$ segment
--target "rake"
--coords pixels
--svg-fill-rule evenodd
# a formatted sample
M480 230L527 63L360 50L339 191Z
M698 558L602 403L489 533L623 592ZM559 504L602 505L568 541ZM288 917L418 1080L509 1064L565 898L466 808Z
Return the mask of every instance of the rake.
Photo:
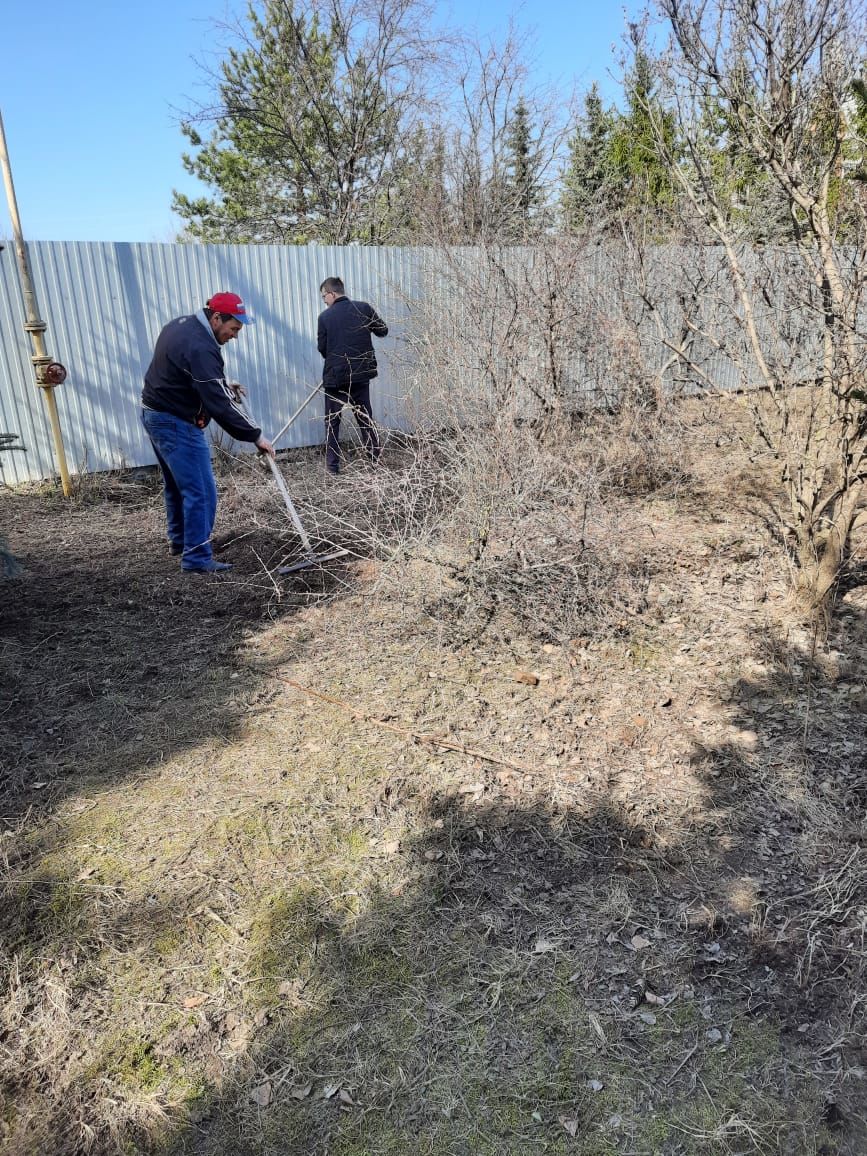
M281 438L294 423L303 411L318 393L322 387L320 382L309 395L301 404L287 421L277 434L271 439L272 445L276 445L277 441Z
M269 456L267 461L295 529L301 541L304 553L300 560L290 565L278 567L277 574L286 575L305 569L318 567L325 563L350 554L346 548L336 547L328 552L319 554L315 552L290 496L285 480L275 460Z
M337 547L325 553L316 553L291 498L284 478L276 461L269 456L267 462L297 534L301 541L304 553L301 559L290 565L278 567L277 573L282 576L318 566L349 554L348 549ZM296 410L272 440L272 446L282 437L320 390L321 384L317 386Z

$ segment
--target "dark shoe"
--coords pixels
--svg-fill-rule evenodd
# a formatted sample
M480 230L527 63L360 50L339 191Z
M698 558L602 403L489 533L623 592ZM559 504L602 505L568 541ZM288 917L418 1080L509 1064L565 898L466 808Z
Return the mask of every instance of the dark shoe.
M219 573L228 571L232 569L232 564L212 560L204 564L195 566L182 566L184 572Z
M339 476L340 471L339 467L335 467L327 466L326 471L327 475L335 477Z

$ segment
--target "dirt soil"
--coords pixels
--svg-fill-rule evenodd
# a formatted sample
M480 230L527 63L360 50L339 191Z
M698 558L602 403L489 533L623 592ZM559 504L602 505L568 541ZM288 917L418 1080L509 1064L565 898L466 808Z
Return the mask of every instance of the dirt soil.
M219 531L233 571L227 579L182 574L165 547L159 487L147 476L87 479L68 502L49 487L0 492L0 525L26 573L0 586L0 885L3 997L0 1019L0 1151L8 1156L91 1153L499 1156L531 1152L581 1154L861 1154L867 1151L865 767L867 589L842 594L829 630L792 609L788 563L753 466L716 415L696 412L684 449L685 476L649 495L608 494L618 553L634 572L637 603L622 619L567 640L548 641L502 612L479 628L456 631L455 575L429 555L351 556L321 572L280 579L273 571L293 550L292 534L249 461L222 474ZM362 467L326 485L319 460L299 455L285 466L311 524L343 525L347 545Z

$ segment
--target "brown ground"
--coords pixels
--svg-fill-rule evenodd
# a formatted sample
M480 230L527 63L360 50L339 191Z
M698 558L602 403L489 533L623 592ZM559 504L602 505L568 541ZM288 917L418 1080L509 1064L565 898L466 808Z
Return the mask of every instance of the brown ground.
M0 1152L22 1156L39 1153L364 1154L865 1153L865 744L865 593L856 587L842 599L828 638L792 612L784 552L768 530L767 504L716 418L688 430L689 473L648 496L606 496L607 549L632 593L570 640L516 619L508 606L474 615L466 584L430 550L361 554L322 573L281 580L272 571L294 547L269 488L248 462L223 472L220 530L235 568L228 580L183 575L164 550L159 493L151 481L89 480L71 502L50 491L0 492L0 523L27 573L3 585L0 630L4 1007L0 1015ZM287 467L306 519L353 545L353 513L370 478L359 469L326 489L318 461L301 456Z

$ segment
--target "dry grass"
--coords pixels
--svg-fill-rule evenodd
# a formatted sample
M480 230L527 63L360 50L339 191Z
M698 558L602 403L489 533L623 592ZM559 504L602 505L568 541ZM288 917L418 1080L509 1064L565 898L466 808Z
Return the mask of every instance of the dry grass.
M864 1150L865 869L862 860L865 618L855 590L817 658L809 626L792 616L779 547L750 512L733 453L688 410L681 421L694 455L636 487L629 471L600 472L605 444L617 462L641 451L612 444L612 426L586 427L569 459L550 430L484 442L462 472L457 442L392 445L379 475L353 463L336 485L324 486L318 460L300 453L283 462L290 487L315 538L350 545L356 556L327 572L280 580L275 567L298 550L272 485L249 460L223 469L220 531L235 567L230 581L190 582L160 550L161 516L154 488L103 482L82 490L71 509L54 496L2 494L2 522L28 570L5 603L3 636L5 817L1 843L4 1004L0 1019L0 1150L13 1156L84 1153L309 1154L628 1154L858 1153ZM406 732L438 737L486 758L411 738Z

